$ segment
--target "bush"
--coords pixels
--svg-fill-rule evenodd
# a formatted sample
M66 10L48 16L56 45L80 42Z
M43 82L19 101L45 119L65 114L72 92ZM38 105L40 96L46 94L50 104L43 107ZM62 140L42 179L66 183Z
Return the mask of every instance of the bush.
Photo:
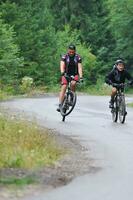
M22 78L22 82L20 87L20 91L23 93L29 93L31 91L33 84L33 78L26 76Z

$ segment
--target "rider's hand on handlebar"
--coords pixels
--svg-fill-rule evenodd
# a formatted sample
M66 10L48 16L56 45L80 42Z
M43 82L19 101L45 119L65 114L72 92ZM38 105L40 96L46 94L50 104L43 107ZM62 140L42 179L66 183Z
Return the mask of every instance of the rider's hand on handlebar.
M83 78L80 78L79 82L82 83L84 82Z
M64 76L65 74L65 72L61 72L61 76Z
M124 83L116 84L118 83L113 83L112 86L118 88L123 88L124 87Z
M66 74L68 73L63 72L62 74L61 72L61 76L64 76L66 79L71 78Z
M130 86L133 86L133 80L132 80L128 82Z
M112 83L113 88L114 87L118 87L118 84L116 83Z
M113 84L111 80L109 80L108 83L110 85L112 85Z
M119 87L124 87L124 83L120 83L122 84L119 84Z

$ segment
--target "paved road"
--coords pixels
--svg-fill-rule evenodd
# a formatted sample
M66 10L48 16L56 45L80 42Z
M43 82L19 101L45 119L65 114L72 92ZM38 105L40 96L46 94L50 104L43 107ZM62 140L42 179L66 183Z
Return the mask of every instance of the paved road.
M84 175L75 179L69 184L65 186L55 189L49 192L32 197L31 200L101 200L133 200L133 109L128 108L128 112L127 119L125 124L115 123L111 122L111 116L108 107L108 103L109 97L83 96L79 96L77 104L75 109L71 115L67 117L65 123L62 122L60 114L55 111L57 106L57 97L34 98L32 99L21 99L5 103L3 105L9 105L13 108L26 112L33 116L36 116L39 121L46 126L54 129L58 131L62 134L72 135L80 139L82 144L88 148L89 148L89 156L95 160L94 164L102 169L96 173ZM133 99L127 97L127 102L129 102Z

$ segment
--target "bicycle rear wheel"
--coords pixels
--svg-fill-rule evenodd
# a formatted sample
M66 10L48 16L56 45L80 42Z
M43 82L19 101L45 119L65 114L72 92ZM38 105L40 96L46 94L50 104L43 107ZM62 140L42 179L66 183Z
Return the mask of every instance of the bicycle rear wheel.
M125 100L123 97L122 99L119 106L119 120L122 124L123 123L125 122L126 114L127 114L126 109Z
M118 109L116 99L114 103L114 109L113 107L111 111L112 113L112 118L113 122L117 122L118 116Z
M70 114L74 108L76 103L77 97L75 92L69 91L65 96L65 97L60 110L62 116L66 116Z

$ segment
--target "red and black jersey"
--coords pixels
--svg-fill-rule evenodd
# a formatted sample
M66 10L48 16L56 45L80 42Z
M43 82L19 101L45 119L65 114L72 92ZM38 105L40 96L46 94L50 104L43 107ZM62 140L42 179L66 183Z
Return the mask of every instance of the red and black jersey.
M75 54L73 57L69 56L69 54L66 54L62 56L61 59L61 60L65 62L65 72L69 75L78 75L78 63L82 63L82 60L80 56L81 55Z

